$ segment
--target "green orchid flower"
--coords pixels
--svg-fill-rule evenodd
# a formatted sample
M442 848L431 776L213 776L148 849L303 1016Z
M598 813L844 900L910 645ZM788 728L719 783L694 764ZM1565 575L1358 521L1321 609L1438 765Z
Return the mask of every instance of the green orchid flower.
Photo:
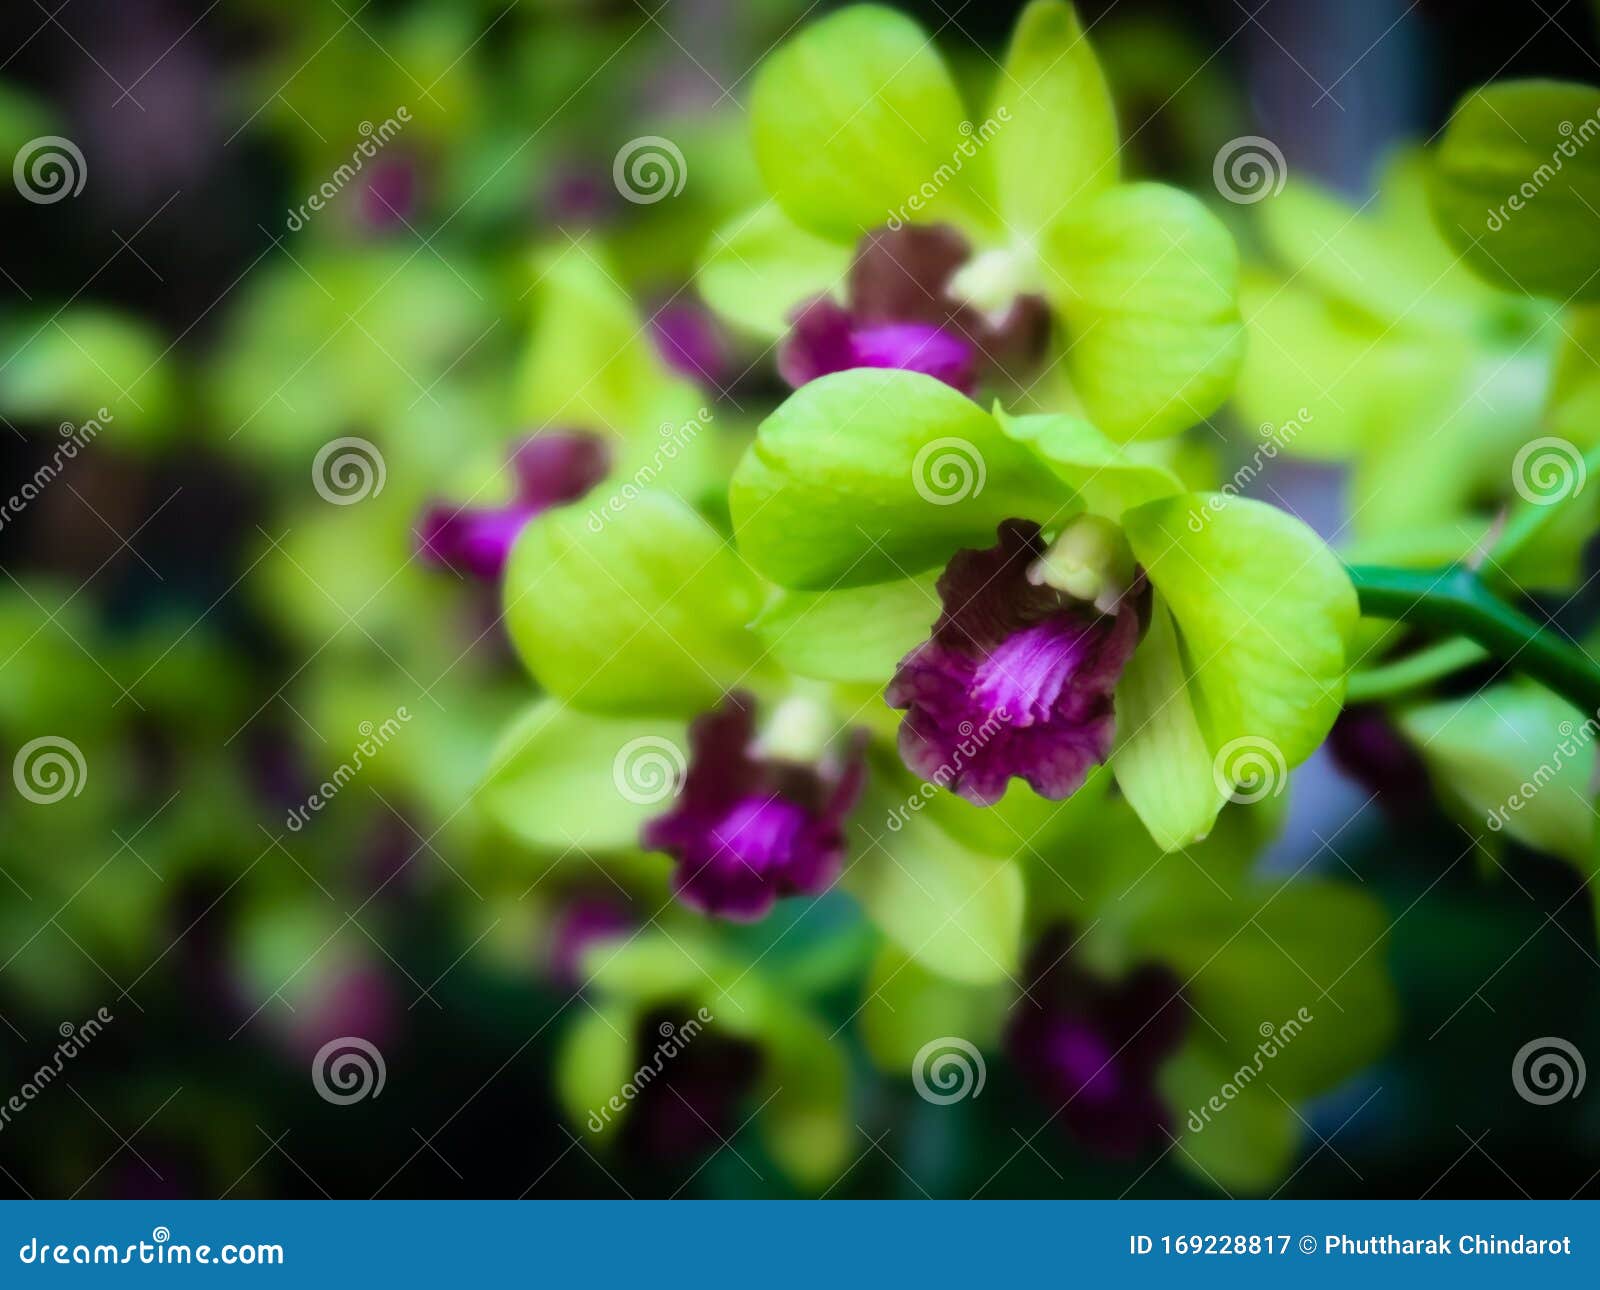
M767 1151L797 1185L812 1190L831 1180L848 1161L853 1142L846 1057L820 1020L763 972L692 934L648 932L596 942L584 955L592 1001L565 1033L554 1065L557 1096L586 1149L626 1151L630 1138L660 1158L717 1148L754 1118Z
M763 425L732 479L731 508L743 560L785 591L762 623L779 658L802 674L883 689L892 707L906 709L898 747L912 771L980 806L997 802L1015 777L1050 799L1070 797L1108 756L1119 788L1164 850L1202 839L1229 797L1270 791L1320 744L1341 707L1347 645L1358 617L1354 592L1340 564L1304 523L1260 501L1188 492L1175 474L1074 416L990 414L937 380L917 373L861 370L826 376L795 392Z
M1265 1192L1288 1174L1304 1139L1302 1105L1344 1081L1381 1056L1395 1029L1398 1002L1383 963L1388 918L1379 903L1348 885L1324 880L1267 880L1252 875L1251 865L1265 840L1260 811L1230 810L1209 840L1182 855L1157 853L1128 804L1108 799L1058 832L1055 852L1029 855L1030 957L1017 982L977 988L933 976L891 948L881 952L868 980L860 1019L868 1050L883 1070L912 1077L925 1097L953 1101L983 1069L984 1054L1002 1050L1048 1110L1050 1127L1034 1144L1049 1154L1054 1140L1114 1160L1159 1152L1201 1180L1230 1192ZM965 1087L938 1083L940 1061L952 1062L945 1084L965 1076ZM1049 853L1081 858L1067 873Z
M1269 454L1350 464L1348 543L1352 559L1403 565L1433 565L1464 557L1482 541L1500 507L1545 488L1544 468L1565 464L1568 475L1596 440L1589 409L1599 387L1586 338L1592 327L1581 310L1567 311L1481 281L1440 233L1427 203L1428 160L1408 151L1389 164L1373 201L1359 208L1294 178L1261 208L1260 230L1280 269L1250 271L1242 296L1251 341L1235 401L1244 421L1260 425ZM1579 506L1525 547L1503 573L1526 586L1570 584L1589 526Z
M783 599L743 563L734 545L707 520L670 494L646 492L597 526L575 505L533 519L517 542L505 574L506 622L522 660L547 694L527 708L502 735L478 794L479 805L502 829L541 855L595 859L608 866L650 850L674 858L672 890L680 902L722 920L765 920L781 895L820 897L838 885L897 943L935 972L970 981L1000 980L1019 965L1024 901L1014 850L1033 827L1021 791L980 824L963 817L984 814L957 802L958 812L933 810L892 753L892 715L866 686L800 677L775 658L765 611Z
M1230 392L1242 351L1235 246L1225 229L1196 199L1164 185L1121 180L1115 112L1100 67L1071 4L1036 0L1022 13L983 121L974 126L945 64L920 26L901 14L871 4L847 8L802 30L766 59L749 101L752 144L770 199L720 230L700 275L701 292L723 316L767 340L788 335L778 361L791 385L848 367L899 367L926 372L966 390L990 370L1023 383L1042 406L1078 408L1118 442L1170 435L1210 415Z

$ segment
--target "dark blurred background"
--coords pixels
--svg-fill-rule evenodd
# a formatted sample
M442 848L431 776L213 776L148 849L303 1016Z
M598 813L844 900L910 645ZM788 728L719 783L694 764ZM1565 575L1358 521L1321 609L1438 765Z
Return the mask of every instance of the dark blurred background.
M115 1017L0 1132L0 1190L20 1196L729 1196L789 1194L756 1143L678 1160L641 1150L599 1162L563 1128L551 1091L552 1052L571 993L542 969L543 922L520 900L539 874L518 870L449 805L523 685L470 591L408 570L399 578L413 505L461 442L494 442L497 388L525 336L529 249L591 228L610 238L642 304L681 289L711 216L738 208L749 179L734 161L693 211L618 209L609 169L619 141L644 133L736 138L751 65L800 18L836 7L779 0L299 0L13 0L0 11L0 136L8 155L41 134L74 140L88 170L80 195L43 205L0 191L0 494L13 495L52 457L61 425L114 407L113 425L0 531L0 739L6 763L36 730L71 730L90 767L86 791L51 814L5 794L0 830L0 1092L20 1086L98 1008ZM1393 912L1390 964L1403 1002L1401 1037L1384 1063L1308 1115L1307 1155L1284 1196L1594 1195L1600 1103L1592 1094L1552 1111L1507 1101L1504 1075L1524 1034L1594 1032L1600 978L1591 908L1567 867L1528 856L1513 887L1460 862L1463 835L1434 811L1394 814L1316 764L1303 779L1314 802L1279 848L1295 868L1338 831L1316 865L1363 884ZM1580 0L1084 0L1080 7L1118 93L1135 170L1204 189L1218 144L1249 131L1277 140L1292 167L1358 196L1387 146L1433 135L1461 93L1494 77L1545 75L1600 81L1594 11ZM947 1114L855 1058L862 1155L832 1196L1213 1195L1172 1163L1102 1166L1047 1139L1012 1153L1040 1116L1017 1078L997 1063L986 1095ZM282 812L345 754L355 711L378 717L406 704L428 724L304 835L283 837ZM311 450L334 434L378 433L392 442L389 509L320 518L304 472ZM974 85L983 83L1021 5L978 0L907 2ZM304 233L284 223L370 121L403 104L414 116L365 183ZM383 1095L348 1108L318 1098L304 1066L327 1036L369 1034L388 1058ZM736 399L765 378L723 376L722 393ZM836 1025L855 1007L840 996L822 1001Z

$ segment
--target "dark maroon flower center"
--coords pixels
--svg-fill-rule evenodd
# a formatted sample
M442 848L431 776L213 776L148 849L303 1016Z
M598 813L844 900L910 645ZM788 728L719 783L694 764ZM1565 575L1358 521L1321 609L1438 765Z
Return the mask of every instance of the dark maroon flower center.
M452 506L436 502L425 511L416 531L419 551L428 561L487 581L498 579L516 539L527 522L551 507L579 499L607 475L610 465L610 449L599 436L576 431L543 433L522 441L510 460L517 479L516 495L505 506Z
M919 371L971 395L983 370L993 369L1021 376L1041 358L1048 330L1048 311L1040 297L1021 295L997 319L951 295L951 280L971 256L971 247L959 233L945 226L906 225L873 231L862 240L850 269L845 306L825 296L807 302L792 314L792 329L779 350L779 371L794 388L832 372L864 367Z
M982 806L999 800L1012 777L1022 778L1044 797L1061 800L1076 791L1092 768L1109 757L1114 733L1113 690L1139 638L1139 591L1124 597L1113 614L1102 613L1089 604L1028 578L1028 568L1045 553L1038 525L1010 520L1000 526L996 547L957 552L937 584L943 608L929 640L903 659L885 694L890 706L907 710L899 735L901 755L912 771Z
M1131 1157L1160 1135L1172 1119L1155 1086L1160 1065L1177 1050L1186 1029L1181 984L1174 973L1159 963L1144 963L1119 980L1104 980L1081 965L1074 954L1070 931L1056 927L1044 936L1029 959L1027 992L1015 1003L1006 1045L1018 1068L1076 1138L1105 1155Z
M673 883L680 900L707 913L745 921L763 917L781 895L820 893L837 877L845 851L844 819L858 798L864 776L863 748L857 740L842 759L803 764L762 755L756 747L753 700L734 693L717 709L698 718L690 729L691 755L683 788L669 812L646 823L642 836L643 846L668 853L678 862Z

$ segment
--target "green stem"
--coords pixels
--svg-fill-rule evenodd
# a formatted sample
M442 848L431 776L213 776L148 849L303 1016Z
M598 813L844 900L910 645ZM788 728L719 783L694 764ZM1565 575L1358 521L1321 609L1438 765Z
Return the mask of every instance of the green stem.
M1364 616L1405 622L1417 627L1467 637L1493 656L1531 676L1585 712L1600 712L1600 671L1584 653L1492 594L1474 573L1460 565L1444 570L1422 571L1371 566L1354 566L1349 569Z
M1463 637L1451 637L1394 662L1356 671L1349 677L1346 694L1351 703L1362 703L1388 699L1421 687L1461 669L1481 662L1490 655L1482 646Z

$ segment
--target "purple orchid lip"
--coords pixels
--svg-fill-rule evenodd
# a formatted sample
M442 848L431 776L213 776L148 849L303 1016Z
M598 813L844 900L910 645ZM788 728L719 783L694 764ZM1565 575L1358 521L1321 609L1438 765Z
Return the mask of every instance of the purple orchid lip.
M635 923L615 898L602 894L579 896L567 902L558 916L548 948L549 969L554 982L564 988L576 988L584 982L583 963L585 954L593 945L626 935Z
M1074 956L1071 931L1057 926L1043 937L1029 958L1027 992L1015 1005L1005 1044L1020 1071L1044 1100L1054 1106L1069 1132L1092 1149L1112 1158L1130 1158L1171 1129L1172 1117L1154 1085L1160 1065L1179 1047L1187 1028L1180 981L1170 969L1156 962L1142 963L1118 981L1107 981L1087 971Z
M684 903L710 915L751 922L766 915L780 896L821 893L836 879L847 848L843 823L861 793L865 774L864 742L857 738L841 761L803 764L761 754L756 746L753 700L747 694L731 693L718 708L697 718L690 730L691 756L682 791L668 813L648 821L641 836L644 847L669 853L677 862L673 888Z
M708 311L693 303L674 301L664 305L651 317L651 331L658 353L674 371L701 385L720 388L728 382L730 361L727 344L717 323Z
M1004 795L1011 778L1022 778L1041 796L1056 800L1070 796L1110 753L1114 735L1113 690L1139 639L1142 586L1124 596L1110 615L1052 587L1031 582L1027 571L1046 553L1038 524L1012 519L1000 525L995 547L957 552L936 584L944 607L930 637L902 660L885 693L889 706L906 710L899 732L900 755L911 770L979 805L992 805Z
M792 316L792 329L779 350L779 372L794 388L828 373L862 367L890 368L923 372L971 395L984 368L1022 371L1039 361L1048 334L1048 310L1040 298L1023 294L998 320L950 295L950 281L971 256L971 247L959 233L945 226L906 225L876 230L863 238L849 272L846 306L823 296L801 305Z
M529 520L556 505L578 500L605 477L610 467L610 448L600 437L581 431L542 432L521 442L510 460L517 480L516 496L507 505L487 507L455 506L437 503L426 509L416 529L419 554L436 565L488 581L499 578L514 541Z

